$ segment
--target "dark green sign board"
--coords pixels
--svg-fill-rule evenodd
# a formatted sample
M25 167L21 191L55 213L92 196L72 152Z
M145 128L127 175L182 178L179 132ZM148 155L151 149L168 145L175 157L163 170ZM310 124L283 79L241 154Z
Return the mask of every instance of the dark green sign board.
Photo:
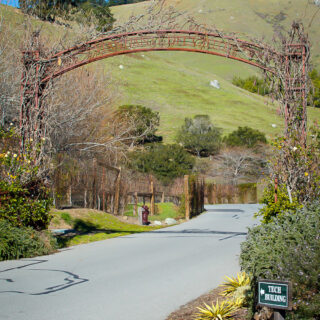
M291 283L282 281L270 280L258 280L258 305L265 306L275 309L279 309L290 310L291 308Z

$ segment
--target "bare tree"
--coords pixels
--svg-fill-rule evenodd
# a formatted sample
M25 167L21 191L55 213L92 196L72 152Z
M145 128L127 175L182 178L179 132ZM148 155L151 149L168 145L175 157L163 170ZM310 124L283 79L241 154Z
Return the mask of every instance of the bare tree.
M17 52L11 42L12 38L8 37L8 26L5 22L1 14L0 15L0 126L3 127L10 125L10 123L18 123L18 107L20 99L19 98L19 68L18 57Z
M267 171L266 166L266 161L261 155L255 154L252 150L244 148L237 147L223 150L218 156L214 158L214 164L212 169L211 174L217 176L222 176L226 181L230 181L231 184L235 185L241 180L257 181L258 178L261 177L262 173Z
M50 152L54 154L63 151L71 151L71 145L85 141L97 135L103 125L112 114L114 101L116 97L116 93L108 88L110 87L110 77L102 72L98 71L94 73L85 69L79 69L65 75L57 80L54 87L49 89L50 91L46 100L46 109L45 114L47 135L50 140Z

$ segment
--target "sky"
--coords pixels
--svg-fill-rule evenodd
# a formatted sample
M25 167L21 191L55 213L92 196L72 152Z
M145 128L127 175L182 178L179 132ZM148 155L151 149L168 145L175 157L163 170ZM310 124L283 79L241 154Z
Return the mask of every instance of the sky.
M14 7L18 7L19 5L18 0L0 0L0 3L12 6ZM108 1L109 0L105 1L108 2Z
M0 3L8 5L15 7L18 7L18 0L0 0Z

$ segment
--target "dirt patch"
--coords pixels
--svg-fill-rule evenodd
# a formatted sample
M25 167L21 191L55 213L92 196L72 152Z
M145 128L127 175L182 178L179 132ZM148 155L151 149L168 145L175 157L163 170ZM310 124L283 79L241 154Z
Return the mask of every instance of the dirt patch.
M195 320L195 315L198 311L197 307L202 307L205 303L211 306L213 302L215 304L217 300L222 301L227 299L219 294L223 291L223 287L219 287L195 299L180 307L180 308L169 315L166 320ZM241 320L246 320L247 313L247 309L241 309L235 314L234 319Z

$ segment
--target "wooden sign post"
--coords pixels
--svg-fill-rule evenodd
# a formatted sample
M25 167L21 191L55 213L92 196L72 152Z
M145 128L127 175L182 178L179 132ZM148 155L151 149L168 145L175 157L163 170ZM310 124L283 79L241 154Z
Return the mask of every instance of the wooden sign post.
M264 280L262 279L258 281L258 306L266 306L270 308L274 309L274 320L280 320L285 319L285 310L292 310L292 286L291 282L286 281L270 280Z
M189 220L190 218L190 204L189 187L189 177L190 176L186 175L184 177L184 186L185 204L185 209L186 211L185 216L186 220Z
M155 197L154 182L151 176L150 186L151 198L150 203L151 209L150 207L151 211L150 209L151 216L155 215Z
M117 215L119 214L120 196L120 192L121 176L121 167L119 167L118 175L116 181L115 189L114 206L114 214Z

